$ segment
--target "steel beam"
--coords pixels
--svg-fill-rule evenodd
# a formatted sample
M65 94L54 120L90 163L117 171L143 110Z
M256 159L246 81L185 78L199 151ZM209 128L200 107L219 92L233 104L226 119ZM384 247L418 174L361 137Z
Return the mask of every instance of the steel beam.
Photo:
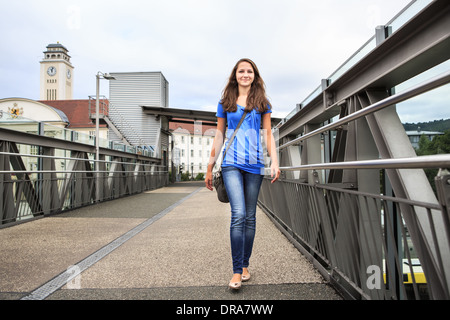
M0 128L0 141L11 141L20 144L33 145L51 148L76 151L95 154L95 146L66 140L52 138L47 136L35 135L8 129ZM144 155L134 154L122 151L99 147L101 156L102 155L132 159L136 159L148 161L155 163L160 163L162 159L143 156Z

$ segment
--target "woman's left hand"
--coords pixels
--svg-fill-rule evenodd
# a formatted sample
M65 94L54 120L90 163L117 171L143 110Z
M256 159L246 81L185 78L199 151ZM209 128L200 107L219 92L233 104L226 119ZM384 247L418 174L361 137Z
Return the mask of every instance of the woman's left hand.
M271 178L273 178L271 182L272 183L273 183L278 180L281 172L277 164L273 163L271 165Z

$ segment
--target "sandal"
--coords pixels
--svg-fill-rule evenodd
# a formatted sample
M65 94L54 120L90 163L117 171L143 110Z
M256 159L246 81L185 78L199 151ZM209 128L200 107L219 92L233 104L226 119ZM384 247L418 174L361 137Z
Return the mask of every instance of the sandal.
M249 273L246 275L242 275L242 282L245 282L250 280L251 276Z
M242 282L240 281L238 282L230 282L229 284L229 288L235 290L237 290L241 288Z
M229 284L229 288L235 290L237 290L241 288L242 282L241 280L237 281L233 281L233 279L232 279Z

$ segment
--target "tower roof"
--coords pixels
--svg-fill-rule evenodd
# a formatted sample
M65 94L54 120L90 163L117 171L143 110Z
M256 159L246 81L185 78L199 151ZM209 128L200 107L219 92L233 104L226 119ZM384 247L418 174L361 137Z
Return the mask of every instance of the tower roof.
M55 44L50 44L46 47L47 49L52 48L61 48L65 50L66 51L67 51L69 50L58 42Z
M70 56L68 53L69 50L64 46L58 42L55 44L50 44L46 46L47 50L43 52L45 56L44 55L44 60L53 59L63 59L67 61L68 62L70 62ZM63 54L63 56L57 56L57 54Z

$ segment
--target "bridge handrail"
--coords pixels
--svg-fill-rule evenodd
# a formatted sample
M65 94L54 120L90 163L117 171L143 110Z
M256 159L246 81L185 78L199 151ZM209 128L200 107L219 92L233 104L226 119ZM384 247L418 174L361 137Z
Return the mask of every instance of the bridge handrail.
M55 159L70 160L83 161L103 163L120 164L134 164L134 162L129 162L113 160L109 161L110 160L101 160L89 159L72 157L56 156L43 155L35 154L28 154L20 153L20 154L12 152L0 152L0 155L16 156L20 155L22 157L35 157L40 158ZM142 163L140 164L144 166L161 167L165 167L164 165L160 165L151 163ZM0 171L0 173L6 172L4 171Z
M298 166L284 167L280 167L280 170L285 171L310 170L327 169L412 169L435 168L450 168L450 154L439 154L435 155L420 156L409 158L399 158L366 160L324 163L310 164Z
M164 186L168 184L169 174L167 166L160 164L157 159L135 154L117 151L112 152L107 149L101 149L101 155L105 158L97 160L93 159L95 152L95 148L72 142L63 143L44 136L21 132L20 137L10 134L7 129L3 129L4 134L0 139L0 157L1 161L0 174L0 199L3 204L0 209L0 226L9 225L35 217L51 214L56 214L67 210L143 192ZM27 150L31 146L37 146L36 154ZM71 156L65 156L67 152L72 152Z

